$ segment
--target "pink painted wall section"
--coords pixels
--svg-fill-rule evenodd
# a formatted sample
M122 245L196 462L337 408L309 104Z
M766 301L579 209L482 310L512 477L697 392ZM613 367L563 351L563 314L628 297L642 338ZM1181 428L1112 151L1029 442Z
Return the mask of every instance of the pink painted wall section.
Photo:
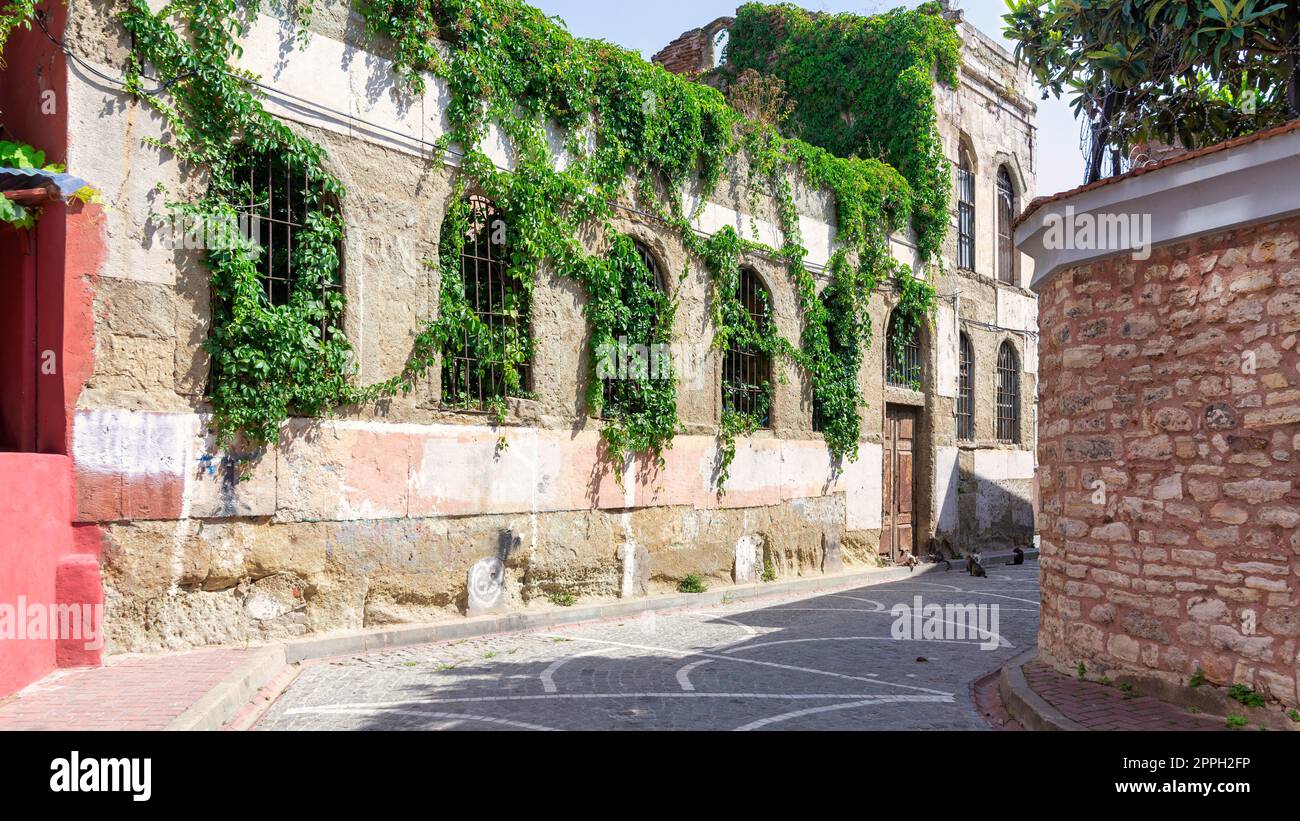
M56 663L56 643L52 638L32 639L17 611L21 604L43 608L57 604L56 577L60 561L73 552L74 542L70 519L71 491L71 469L68 457L52 455L0 453L0 697L14 692L54 670ZM94 578L98 584L98 568L96 564Z
M196 415L84 409L76 414L73 446L77 475L77 520L85 522L242 516L273 517L279 521L349 521L672 506L702 509L760 507L800 499L847 493L853 506L879 512L879 487L858 474L878 469L878 459L867 459L836 474L824 442L759 439L739 441L727 493L720 496L713 487L718 442L710 437L679 437L660 467L651 460L633 460L621 487L605 457L599 434L529 429L494 430L486 427L393 425L343 422L291 421L281 443L264 453L219 453L202 418Z

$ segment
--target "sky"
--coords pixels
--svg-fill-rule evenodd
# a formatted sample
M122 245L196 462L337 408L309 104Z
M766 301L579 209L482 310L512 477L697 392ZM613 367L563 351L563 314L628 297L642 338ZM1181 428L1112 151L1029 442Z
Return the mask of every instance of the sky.
M652 0L634 3L621 0L527 0L546 13L564 20L573 34L583 37L603 39L640 52L647 59L684 32L706 24L719 17L733 15L741 0ZM1065 100L1042 100L1036 92L1033 97L1038 104L1039 145L1040 157L1044 158L1038 169L1038 195L1048 195L1076 187L1083 182L1084 161L1079 146L1080 127ZM971 23L1003 44L1011 52L1015 44L1002 36L1001 16L1005 10L1004 0L954 0L953 6L962 8ZM900 5L915 6L920 0L794 0L797 4L811 10L868 14L878 13Z

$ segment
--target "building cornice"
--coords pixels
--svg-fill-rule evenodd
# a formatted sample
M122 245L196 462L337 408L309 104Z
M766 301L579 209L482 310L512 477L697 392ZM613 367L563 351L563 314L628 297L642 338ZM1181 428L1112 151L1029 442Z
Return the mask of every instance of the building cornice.
M1294 188L1300 173L1300 123L1214 147L1032 204L1015 229L1016 247L1035 260L1035 275L1030 287L1038 292L1062 269L1121 255L1142 254L1151 249L1205 235L1300 214L1300 197ZM1132 228L1127 245L1105 241L1094 235L1092 242L1075 242L1074 227L1087 224L1100 226L1102 220L1119 221ZM1069 239L1059 242L1063 231Z

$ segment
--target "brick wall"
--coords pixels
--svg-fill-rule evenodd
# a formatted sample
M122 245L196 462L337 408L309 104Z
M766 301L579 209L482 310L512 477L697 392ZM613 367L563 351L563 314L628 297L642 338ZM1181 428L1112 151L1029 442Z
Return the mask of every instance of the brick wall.
M672 73L686 75L691 75L711 71L716 65L717 48L714 42L722 31L729 28L734 21L731 17L721 17L705 26L685 32L652 57L652 62L659 64Z
M1042 485L1043 599L1040 645L1046 659L1066 670L1083 660L1091 670L1138 672L1178 680L1200 668L1214 684L1244 683L1289 705L1297 705L1297 645L1300 641L1300 316L1300 218L1211 236L1157 251L1144 263L1124 257L1059 271L1040 293L1041 357L1040 477Z

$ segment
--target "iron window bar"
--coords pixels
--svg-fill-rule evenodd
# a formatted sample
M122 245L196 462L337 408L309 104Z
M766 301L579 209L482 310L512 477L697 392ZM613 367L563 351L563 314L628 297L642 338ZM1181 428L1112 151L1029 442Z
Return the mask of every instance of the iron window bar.
M519 388L512 392L507 382L505 363L499 347L507 336L521 331L526 334L529 326L530 308L522 284L507 272L510 253L508 227L494 204L484 197L475 195L468 198L469 225L461 252L461 275L467 307L488 330L488 335L497 351L485 357L478 352L479 342L471 339L469 326L464 327L459 349L443 352L441 388L444 403L463 408L486 411L491 401L531 390L532 376L531 362L526 360L516 366L519 378Z
M974 358L970 337L963 332L960 336L959 351L959 390L957 402L957 418L958 440L963 441L972 441L975 437L974 390Z
M724 361L722 392L723 409L757 419L759 428L769 428L771 424L771 397L772 363L770 355L753 347L733 342L729 345ZM769 330L771 319L771 299L770 292L751 268L742 268L739 273L739 298L755 328L762 334Z
M616 363L614 371L605 378L602 388L603 400L602 417L607 419L616 418L632 409L623 406L624 392L620 390L619 381L630 376L622 371L621 363ZM633 240L634 247L650 278L651 286L661 293L666 292L663 276L657 261L650 250L641 241ZM656 364L653 339L637 339L615 340L619 348L616 354L624 363L629 352L622 349L622 344L625 340L628 345L643 345L648 358L647 367L653 370ZM624 276L634 276L640 272L624 271ZM652 373L651 379L659 376Z
M255 265L265 294L272 307L290 304L297 282L295 271L295 252L299 233L309 230L308 221L313 209L337 214L337 207L326 192L322 180L314 179L304 165L287 160L272 152L261 152L238 160L232 168L230 181L238 199L237 210L246 217L250 235L242 237L255 243ZM330 275L322 280L320 295L323 304L328 306L330 294L343 291L341 242L336 248L338 263ZM329 316L328 309L320 327L323 340L330 336L330 326L342 318Z
M958 247L958 269L974 272L976 266L975 221L975 176L970 167L969 161L964 152L957 174L958 192Z
M998 207L998 281L1009 284L1016 284L1015 271L1015 254L1012 236L1012 226L1015 220L1017 211L1016 197L1008 169L1004 166L999 169L997 181Z
M887 383L892 386L917 390L921 389L923 374L918 328L904 329L901 313L895 311L891 318L888 330L886 352L886 369ZM905 331L909 331L904 339Z
M1020 441L1019 374L1018 358L1010 342L1003 342L999 352L997 370L998 375L997 392L997 437L1000 442L1017 445Z

